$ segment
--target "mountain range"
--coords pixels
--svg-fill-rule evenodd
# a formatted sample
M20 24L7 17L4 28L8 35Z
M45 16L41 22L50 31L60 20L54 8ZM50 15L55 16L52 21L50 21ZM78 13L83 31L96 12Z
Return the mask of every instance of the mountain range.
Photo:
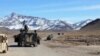
M82 28L82 27L93 21L94 20L89 19L85 20L72 24L68 23L67 21L59 20L49 20L45 18L31 16L27 16L15 13L11 13L11 14L2 18L1 17L0 23L0 27L5 27L11 29L19 29L23 28L22 22L25 21L26 21L26 23L28 26L30 30L58 30L56 31L61 30L67 31L78 30Z

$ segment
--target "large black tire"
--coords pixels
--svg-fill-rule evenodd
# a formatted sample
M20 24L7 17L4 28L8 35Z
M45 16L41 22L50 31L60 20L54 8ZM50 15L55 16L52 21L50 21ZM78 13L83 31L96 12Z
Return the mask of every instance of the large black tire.
M37 43L38 44L40 44L40 40L38 38Z
M5 51L4 49L2 53L7 53L6 49Z
M33 47L37 47L37 43L35 43L34 42Z
M20 46L21 46L20 42L18 42L17 45Z
M24 47L25 47L25 45L24 41L22 41L21 46Z
M8 49L8 45L6 45L6 49L5 50L4 49L2 53L7 53Z

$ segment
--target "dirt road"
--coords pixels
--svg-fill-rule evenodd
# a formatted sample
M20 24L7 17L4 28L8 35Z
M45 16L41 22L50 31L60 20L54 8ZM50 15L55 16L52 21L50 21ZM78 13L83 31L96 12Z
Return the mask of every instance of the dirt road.
M40 45L37 46L39 47L19 47L15 46L18 44L14 43L14 41L10 41L12 42L9 42L9 47L10 45L9 50L6 54L4 54L0 53L0 56L100 56L100 46L70 46L72 47L67 46L65 47L59 46L56 48L57 47L52 48L48 47L43 41Z
M0 54L0 56L62 56L62 55L54 51L50 48L45 46L46 45L40 44L42 45L38 45L38 47L20 47L14 46L17 44L13 43L10 43L9 51L5 54Z

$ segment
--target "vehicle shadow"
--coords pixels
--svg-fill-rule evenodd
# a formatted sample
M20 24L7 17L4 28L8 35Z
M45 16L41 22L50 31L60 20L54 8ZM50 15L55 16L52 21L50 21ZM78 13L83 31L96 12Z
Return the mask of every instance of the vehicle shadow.
M7 47L22 47L22 46L14 45L10 45ZM25 47L32 47L30 46L23 46Z
M14 45L10 45L7 47L20 47L22 46Z
M0 52L0 54L6 54L1 52Z

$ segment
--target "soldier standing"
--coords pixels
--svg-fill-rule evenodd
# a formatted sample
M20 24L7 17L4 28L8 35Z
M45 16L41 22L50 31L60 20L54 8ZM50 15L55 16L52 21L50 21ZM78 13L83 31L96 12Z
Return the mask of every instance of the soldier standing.
M24 25L24 30L27 34L28 30L28 26L26 25Z
M34 30L33 37L32 41L33 39L33 41L37 41L37 32L38 31Z
M37 37L37 32L38 31L34 30L34 36Z
M26 24L26 21L24 19L23 24L25 33L27 33L29 28L28 27Z
M33 37L33 41L36 41L38 45L39 43L40 45L40 37L38 35L36 30L34 30Z

